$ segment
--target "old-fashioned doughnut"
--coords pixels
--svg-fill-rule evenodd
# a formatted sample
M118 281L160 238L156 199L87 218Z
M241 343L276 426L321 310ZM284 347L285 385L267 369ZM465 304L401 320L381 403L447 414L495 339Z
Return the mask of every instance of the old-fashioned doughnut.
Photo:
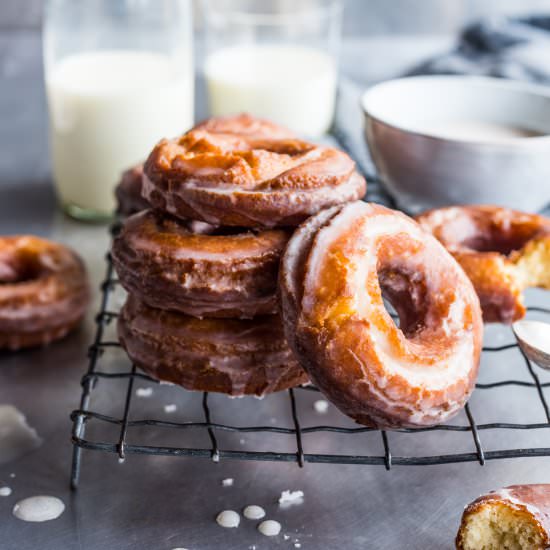
M181 218L201 220L216 225L256 227L294 226L324 208L362 198L366 189L366 182L355 170L355 164L348 155L334 148L313 144L293 138L278 138L208 131L200 128L192 130L176 140L162 140L154 149L145 163L142 194L156 208Z
M115 189L115 194L117 201L117 212L123 216L128 216L134 213L150 208L149 204L142 196L142 186L143 164L139 164L130 168L123 173L121 180Z
M188 390L218 392L234 396L251 395L259 396L289 388L307 382L307 376L294 359L285 339L279 316L264 316L249 320L227 319L199 319L179 313L151 308L130 294L119 318L118 331L121 343L134 363L156 379L167 381L183 386Z
M286 230L259 230L228 228L216 228L202 222L185 222L148 210L128 218L114 242L112 252L113 261L121 282L128 292L136 294L151 307L175 310L198 317L227 317L250 318L256 315L276 313L277 309L276 290L280 258L290 235Z
M437 240L423 231L414 221L402 214L374 204L355 202L321 212L299 228L290 240L282 261L280 276L280 290L286 337L297 358L315 384L341 411L363 424L383 428L414 427L435 425L449 419L463 407L473 389L477 374L483 328L479 302L471 283L457 263ZM384 306L383 297L389 301L399 315L399 329Z
M550 547L550 484L534 484L532 485L516 485L485 494L474 501L465 508L456 540L456 550L501 550L505 549L524 550L543 550Z
M472 281L480 299L485 322L499 322L509 324L525 315L523 292L528 287L550 288L550 219L537 215L494 206L458 206L428 211L417 218L422 227L440 240L462 266Z
M198 124L193 128L210 132L241 135L258 138L283 139L291 139L296 136L288 129L269 121L251 116L244 113L238 115L210 118ZM121 180L114 190L118 205L117 212L124 217L149 208L151 206L142 195L143 162L123 172Z
M63 245L33 236L9 236L0 238L0 349L16 350L22 348L44 345L63 337L78 324L84 314L89 301L89 290L85 268L76 254Z

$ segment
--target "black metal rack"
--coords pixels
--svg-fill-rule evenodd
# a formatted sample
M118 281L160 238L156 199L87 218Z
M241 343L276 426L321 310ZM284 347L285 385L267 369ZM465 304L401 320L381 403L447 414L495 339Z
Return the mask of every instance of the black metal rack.
M238 425L213 423L208 392L202 395L202 421L175 422L150 419L130 420L134 393L134 381L158 382L136 369L135 364L120 372L109 372L101 369L102 357L121 345L116 341L105 337L107 326L119 315L109 300L118 283L115 277L111 260L108 253L105 279L101 285L101 303L96 319L97 328L94 341L89 350L89 368L82 380L82 394L79 408L72 413L73 428L72 433L73 453L71 486L76 489L79 479L83 449L115 453L121 460L128 454L159 455L209 458L215 461L229 459L267 461L294 462L301 467L308 463L382 465L388 470L395 465L429 465L465 462L477 462L482 466L489 460L510 458L550 456L550 432L548 447L485 450L480 435L496 430L542 430L550 428L550 409L543 391L550 383L541 383L539 376L528 359L516 343L483 348L484 354L497 354L513 349L523 357L529 380L507 379L489 383L477 383L476 392L512 386L533 389L543 408L546 421L535 423L511 423L507 422L477 423L469 405L465 407L466 422L462 424L445 424L429 428L395 430L402 433L441 432L465 432L471 434L471 452L449 452L424 456L403 453L397 456L391 452L389 432L379 430L383 452L379 454L313 453L306 452L304 442L308 435L330 432L351 436L375 432L376 430L350 423L349 426L325 425L301 426L297 404L305 392L317 392L311 385L287 390L293 427ZM207 433L210 446L157 446L152 444L138 445L128 443L128 430L137 427L147 430L146 435L159 428L173 430L201 430ZM259 433L265 436L264 445L275 434L282 434L295 439L295 452L279 452L253 449L227 450L219 446L218 437L221 432L246 433ZM119 417L100 413L91 409L91 398L96 384L99 380L109 382L124 380L127 388L122 396L124 412ZM117 437L101 441L86 440L86 427L92 423L117 427ZM531 307L530 312L535 311L550 316L550 309ZM380 193L380 187L373 185L369 193Z

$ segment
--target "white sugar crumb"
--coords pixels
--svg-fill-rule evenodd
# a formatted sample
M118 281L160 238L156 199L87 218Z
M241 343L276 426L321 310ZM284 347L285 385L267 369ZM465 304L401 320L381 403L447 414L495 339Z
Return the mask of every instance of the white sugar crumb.
M164 412L170 414L176 412L177 408L176 404L169 404L164 406Z
M286 534L284 534L283 537L285 541L288 540L289 540L290 536Z
M222 486L225 487L229 487L233 486L234 482L234 479L232 478L227 478L222 480Z
M12 490L11 488L6 486L2 486L1 488L0 486L0 497L6 497L11 495L12 494Z
M295 544L294 542L294 547L297 548L301 548L301 543L297 542Z
M300 490L294 491L286 490L282 492L280 497L278 501L280 505L284 507L302 503L304 498L304 493Z
M271 537L272 536L276 536L280 533L281 529L281 524L274 520L266 520L259 524L258 531L265 536Z
M150 397L153 393L153 388L149 387L145 388L137 388L135 393L137 397L141 397L145 398Z
M265 510L261 507L257 505L249 505L243 509L243 514L247 519L254 520L262 519L266 514Z
M216 518L216 522L222 527L227 528L235 528L239 526L240 522L240 517L238 513L232 510L225 510L220 512Z
M328 411L329 407L329 403L325 400L318 400L314 402L314 409L317 413L322 414L326 414Z
M212 455L212 461L216 463L218 463L220 460L220 456L218 451L215 451Z

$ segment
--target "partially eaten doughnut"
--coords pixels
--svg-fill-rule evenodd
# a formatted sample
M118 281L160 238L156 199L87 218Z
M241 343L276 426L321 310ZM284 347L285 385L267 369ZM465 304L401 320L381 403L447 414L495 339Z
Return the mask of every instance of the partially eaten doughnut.
M547 548L550 544L550 485L545 484L513 486L483 495L466 507L456 539L456 546L458 550L541 550Z
M526 311L523 298L523 291L530 287L550 288L550 219L540 216L494 206L465 206L442 208L430 211L418 216L417 220L423 228L433 234L453 255L463 268L473 283L480 300L485 321L509 324L523 317Z

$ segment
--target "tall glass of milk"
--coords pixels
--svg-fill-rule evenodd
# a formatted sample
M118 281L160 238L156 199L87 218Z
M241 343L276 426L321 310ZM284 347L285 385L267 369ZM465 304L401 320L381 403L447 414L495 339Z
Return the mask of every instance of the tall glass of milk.
M328 130L333 119L337 81L337 60L341 34L342 0L203 0L205 23L206 55L204 70L209 96L209 107L211 115L226 115L244 112L269 119L286 126L305 136L318 137Z
M53 175L58 196L63 209L73 217L88 220L106 219L112 216L115 206L113 190L123 170L144 160L159 139L180 134L193 125L194 82L192 40L192 13L191 0L48 0L44 21L44 56L46 87L50 119L50 140Z

